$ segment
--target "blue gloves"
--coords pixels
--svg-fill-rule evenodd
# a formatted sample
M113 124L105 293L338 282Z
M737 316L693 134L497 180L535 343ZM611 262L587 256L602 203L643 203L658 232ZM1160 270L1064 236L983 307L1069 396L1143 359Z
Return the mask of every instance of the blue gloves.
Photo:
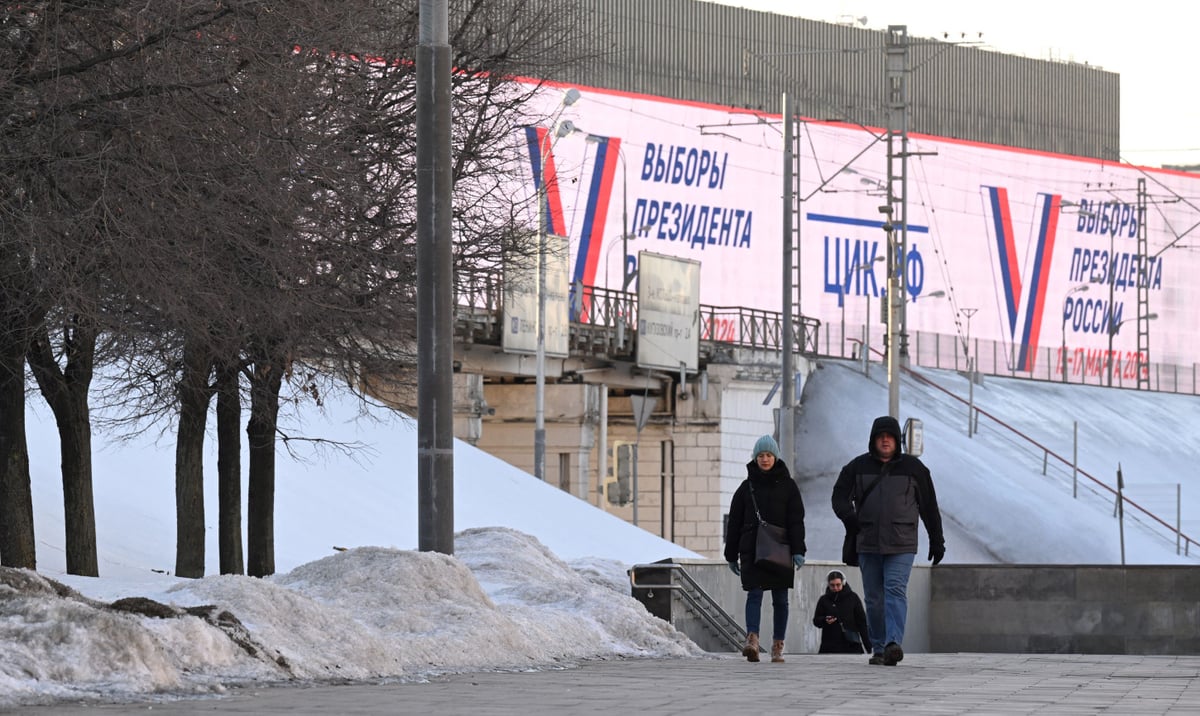
M736 575L740 576L740 569L738 563L734 561L731 561L727 563L731 571Z
M805 561L805 555L799 554L795 554L791 556L796 569L800 569L804 565Z

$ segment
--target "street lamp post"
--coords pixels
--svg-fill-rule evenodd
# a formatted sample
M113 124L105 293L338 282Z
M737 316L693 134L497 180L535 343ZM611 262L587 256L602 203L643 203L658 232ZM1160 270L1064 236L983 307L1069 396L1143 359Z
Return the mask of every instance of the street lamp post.
M546 445L545 422L545 357L546 281L546 259L548 196L546 169L548 155L554 144L555 140L573 131L573 126L568 123L558 126L558 119L562 112L578 100L581 93L572 87L564 93L558 110L551 121L551 126L540 143L540 171L538 193L537 297L536 334L535 423L534 446L534 473L538 480L545 480L545 461Z
M454 328L452 201L453 178L452 173L452 86L453 58L448 32L448 9L446 0L421 0L419 7L419 42L415 54L416 209L417 313L417 449L418 549L454 554L453 346Z
M1076 293L1086 292L1089 286L1085 284L1074 287L1068 291L1064 299L1062 322L1062 339L1061 352L1062 382L1068 382L1068 363L1066 339L1065 328L1067 320L1067 306L1070 301L1070 296Z
M972 357L970 353L970 337L971 333L970 329L971 319L978 310L978 308L963 308L959 310L966 317L966 329L964 341L964 356L966 361L969 380L974 380L974 374L972 361Z

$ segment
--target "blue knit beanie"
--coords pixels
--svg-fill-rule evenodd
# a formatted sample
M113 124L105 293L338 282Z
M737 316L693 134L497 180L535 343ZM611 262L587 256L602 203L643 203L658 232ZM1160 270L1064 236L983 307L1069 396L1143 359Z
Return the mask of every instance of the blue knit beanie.
M757 458L760 453L767 452L778 458L780 450L776 441L771 435L763 435L755 443L752 456L752 460Z

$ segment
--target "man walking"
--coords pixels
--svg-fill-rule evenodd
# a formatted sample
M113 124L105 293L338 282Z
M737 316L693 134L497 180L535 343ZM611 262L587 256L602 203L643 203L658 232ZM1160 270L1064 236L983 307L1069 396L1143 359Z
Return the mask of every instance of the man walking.
M907 612L907 586L918 546L917 522L919 518L925 524L930 546L928 557L935 566L943 559L945 550L940 514L930 472L919 459L900 451L901 433L898 421L890 415L876 418L871 429L868 451L847 463L839 475L832 493L832 507L849 532L857 532L856 546L863 583L869 639L874 649L869 664L894 665L903 659L903 641Z

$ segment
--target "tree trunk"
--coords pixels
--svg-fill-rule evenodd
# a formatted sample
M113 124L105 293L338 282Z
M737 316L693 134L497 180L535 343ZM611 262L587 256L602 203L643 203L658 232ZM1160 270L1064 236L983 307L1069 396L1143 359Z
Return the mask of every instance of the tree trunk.
M251 378L251 412L247 427L249 459L248 510L248 572L249 576L262 577L273 574L275 570L273 517L275 482L275 440L283 369L280 362L257 362Z
M243 558L241 485L240 478L240 425L241 409L239 387L239 373L236 363L224 363L219 370L217 381L217 407L216 411L218 448L217 464L219 517L218 521L220 574L245 574Z
M205 575L205 532L203 478L203 448L208 406L211 394L208 382L212 361L197 341L190 338L185 339L182 376L179 385L180 413L177 440L175 472L176 485L177 537L175 572L177 576L198 578Z
M6 336L0 348L0 566L36 570L36 553L28 452L25 429L25 398L24 383L25 345Z
M28 359L40 389L55 417L60 439L61 468L64 502L66 565L68 574L99 577L93 486L89 392L93 376L96 336L95 327L77 322L64 330L63 343L66 365L61 370L54 356L48 331L43 329L31 344Z

